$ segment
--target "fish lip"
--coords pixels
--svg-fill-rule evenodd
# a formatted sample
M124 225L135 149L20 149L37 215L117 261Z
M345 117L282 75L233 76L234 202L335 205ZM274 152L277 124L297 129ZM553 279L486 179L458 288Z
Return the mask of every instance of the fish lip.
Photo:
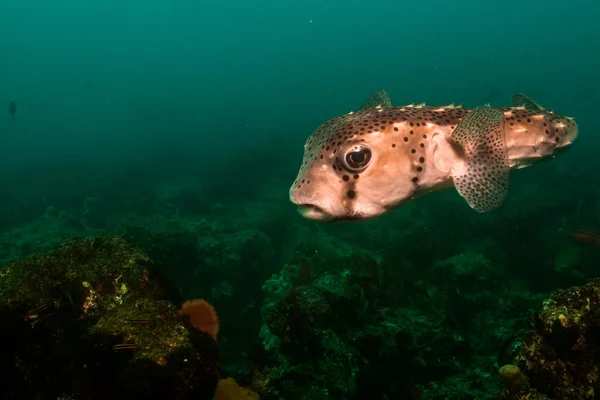
M298 212L305 218L312 220L321 221L330 221L335 218L329 214L319 207L313 204L307 204L298 204L297 207Z
M307 219L315 221L326 222L338 222L355 221L359 221L365 219L362 215L358 214L352 215L338 216L330 214L325 211L320 207L313 204L297 204L297 209L301 216Z

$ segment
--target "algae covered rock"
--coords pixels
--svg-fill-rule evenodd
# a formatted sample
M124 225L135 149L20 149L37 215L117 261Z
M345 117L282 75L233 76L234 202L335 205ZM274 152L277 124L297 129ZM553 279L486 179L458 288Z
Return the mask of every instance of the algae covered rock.
M95 239L75 239L67 241L57 250L46 254L36 255L18 260L5 267L0 273L0 306L9 307L19 306L34 310L40 307L44 311L52 311L69 306L77 317L93 317L103 315L106 311L133 299L151 292L160 296L159 287L155 281L150 281L148 268L151 264L147 256L118 237ZM40 315L36 314L28 317L33 320L37 319Z
M312 330L311 326L344 330L347 324L352 323L358 320L366 307L366 301L361 290L358 286L351 283L347 277L337 274L326 274L319 277L310 283L295 287L291 265L285 265L280 275L275 275L262 286L265 297L262 309L263 320L270 331L280 337L295 333L303 329Z
M600 374L600 279L596 279L585 285L558 291L548 300L544 304L533 320L533 330L527 332L517 340L519 351L512 363L524 374L521 384L517 386L508 386L504 398L508 398L553 399L568 399L572 400L593 399L596 395Z
M190 328L187 321L181 318L178 308L166 298L163 287L146 255L118 236L89 239L71 239L55 251L18 260L0 270L0 311L4 321L0 334L0 350L3 354L0 369L7 372L2 374L0 385L3 398L52 398L68 396L78 399L130 398L165 399L211 399L219 378L220 354L218 344L210 335Z

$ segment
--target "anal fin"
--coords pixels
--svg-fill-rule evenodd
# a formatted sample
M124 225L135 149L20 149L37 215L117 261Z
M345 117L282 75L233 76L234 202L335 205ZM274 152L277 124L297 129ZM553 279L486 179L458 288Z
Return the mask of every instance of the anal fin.
M384 108L388 108L392 107L392 104L390 96L386 90L380 88L374 91L364 102L360 109L362 110L372 108L379 107Z
M487 212L500 206L506 197L508 191L509 175L509 166L504 128L504 113L488 106L482 106L475 109L467 114L460 122L452 135L452 139L460 146L464 163L452 169L452 179L458 192L472 208L480 212Z
M522 107L530 111L538 112L543 110L543 108L532 100L527 96L523 94L518 93L512 95L512 107Z

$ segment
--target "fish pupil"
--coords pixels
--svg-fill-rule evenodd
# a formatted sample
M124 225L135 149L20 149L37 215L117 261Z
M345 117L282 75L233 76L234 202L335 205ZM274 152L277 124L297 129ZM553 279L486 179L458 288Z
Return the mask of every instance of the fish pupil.
M369 163L371 156L371 150L364 148L355 149L346 155L346 162L349 168L356 169L361 168L365 166Z
M361 151L361 152L350 153L349 156L350 159L352 163L363 164L366 158L365 153Z

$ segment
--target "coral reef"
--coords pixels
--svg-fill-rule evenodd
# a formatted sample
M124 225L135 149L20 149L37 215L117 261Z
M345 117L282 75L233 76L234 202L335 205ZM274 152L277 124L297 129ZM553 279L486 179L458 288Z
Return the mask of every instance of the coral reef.
M220 326L220 323L216 312L213 306L211 305L203 299L198 299L185 302L180 310L180 314L187 316L191 325L198 330L210 334L216 341Z
M508 278L480 251L467 251L437 262L429 268L427 278L414 280L407 284L403 280L383 281L389 266L373 254L361 249L348 250L342 258L331 257L332 263L326 269L318 266L321 255L330 253L330 242L323 242L317 251L310 250L315 256L311 258L305 253L303 261L285 265L280 273L272 276L263 286L265 297L262 308L264 324L260 332L264 348L271 356L264 359L260 369L261 373L252 380L253 387L266 398L288 397L302 399L319 398L338 399L397 398L456 398L499 399L501 391L501 382L497 377L497 357L515 350L509 341L528 326L528 310L540 307L544 294L527 292ZM516 365L512 370L506 365L502 370L504 381L513 388L522 387L524 381ZM310 280L299 283L299 278L308 265L313 273ZM402 297L386 295L391 289L404 292ZM307 247L303 246L298 250L303 253Z
M214 397L215 400L259 400L258 394L254 392L247 388L240 387L233 378L220 379L216 389Z
M600 224L598 186L592 178L584 189L576 183L589 166L562 169L552 164L538 168L542 174L513 180L506 206L491 214L474 214L452 190L425 197L379 219L358 223L317 224L300 219L286 197L288 186L286 156L260 147L250 152L282 163L281 168L265 169L262 163L239 169L239 159L249 159L247 149L236 159L220 158L211 162L160 157L131 166L107 168L69 162L17 174L0 186L0 263L1 352L0 397L56 399L210 398L217 383L232 389L232 395L279 399L482 399L577 399L595 391L594 302L588 311L584 298L596 302L595 288L584 283L596 275L600 250L595 241ZM179 305L192 298L199 308L180 310ZM552 290L569 287L545 303Z

